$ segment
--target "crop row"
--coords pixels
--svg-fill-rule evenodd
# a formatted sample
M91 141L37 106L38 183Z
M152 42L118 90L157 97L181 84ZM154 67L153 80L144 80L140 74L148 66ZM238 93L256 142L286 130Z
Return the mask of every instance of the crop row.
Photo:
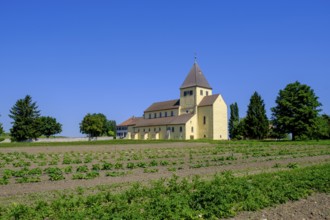
M54 200L48 201L39 200L29 205L16 203L5 207L0 207L0 219L7 219L196 219L200 218L207 219L216 219L224 217L233 217L238 211L250 211L286 202L290 200L297 200L314 192L330 192L330 164L316 166L272 173L240 177L235 177L229 172L219 174L210 180L203 180L197 177L190 179L178 180L177 176L166 181L162 180L155 182L150 186L136 184L129 189L115 194L110 190L90 195L71 193L62 195Z
M148 160L153 159L178 159L206 157L212 158L218 156L227 156L234 153L236 157L247 158L251 157L253 158L282 156L299 157L323 155L330 155L330 146L303 146L299 147L295 146L291 148L287 146L264 147L256 146L251 147L247 146L232 146L230 147L221 145L216 147L212 146L212 147L207 146L191 148L168 148L164 149L128 150L118 150L110 152L101 152L97 153L93 152L85 153L78 153L72 152L61 154L63 153L52 153L48 154L44 153L31 154L24 152L0 153L0 169L10 166L16 167L43 166L64 164L62 165L95 163L110 160L115 162L128 161Z

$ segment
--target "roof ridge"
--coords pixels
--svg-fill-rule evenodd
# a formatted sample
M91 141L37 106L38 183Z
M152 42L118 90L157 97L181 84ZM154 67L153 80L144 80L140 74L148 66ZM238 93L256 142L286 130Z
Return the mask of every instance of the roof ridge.
M180 88L180 89L192 87L201 87L205 88L212 89L210 85L202 72L197 62L195 62L189 72L183 83Z

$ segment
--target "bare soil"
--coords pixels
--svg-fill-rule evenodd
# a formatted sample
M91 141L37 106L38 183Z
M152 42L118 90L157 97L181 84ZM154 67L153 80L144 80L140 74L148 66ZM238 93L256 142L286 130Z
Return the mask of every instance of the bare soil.
M254 220L265 220L269 219L269 220L273 219L280 220L330 220L330 194L314 194L305 199L297 201L291 201L284 204L279 205L275 207L266 208L262 210L254 212L243 212L238 215L234 218L228 220L245 220L249 219Z

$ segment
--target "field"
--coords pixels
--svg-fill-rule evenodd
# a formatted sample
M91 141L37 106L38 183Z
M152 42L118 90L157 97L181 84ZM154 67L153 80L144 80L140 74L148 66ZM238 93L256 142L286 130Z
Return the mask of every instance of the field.
M0 217L5 218L48 218L52 219L73 218L85 217L94 219L105 218L142 218L152 217L159 218L208 218L231 217L244 210L255 210L289 201L303 198L315 192L329 193L330 175L330 142L190 142L121 142L109 141L91 145L85 143L75 144L46 145L20 144L16 146L8 144L0 146ZM275 195L266 198L263 192L266 188ZM212 198L205 197L213 189ZM214 195L222 195L214 201ZM221 191L213 187L218 185ZM96 212L93 203L98 207ZM154 198L159 198L157 203Z

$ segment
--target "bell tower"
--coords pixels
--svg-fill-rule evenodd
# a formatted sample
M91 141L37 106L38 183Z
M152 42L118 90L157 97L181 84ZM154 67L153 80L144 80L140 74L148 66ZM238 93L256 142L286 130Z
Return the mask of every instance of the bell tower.
M202 99L206 96L212 95L212 89L201 70L195 59L195 61L186 78L180 88L180 115L183 114L192 113L196 113L197 109L197 107Z

